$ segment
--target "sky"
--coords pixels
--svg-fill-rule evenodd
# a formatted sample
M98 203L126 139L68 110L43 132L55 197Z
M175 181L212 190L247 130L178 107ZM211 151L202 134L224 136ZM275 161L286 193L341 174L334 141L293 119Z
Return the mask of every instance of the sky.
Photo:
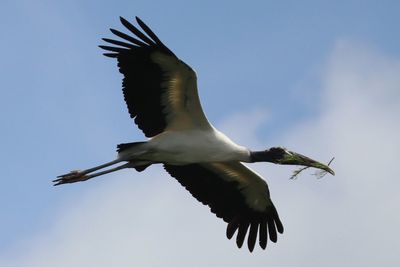
M195 3L184 1L54 1L4 0L0 7L1 57L0 64L1 178L0 195L0 267L71 266L319 266L399 266L400 231L398 161L400 125L400 37L397 33L400 22L398 1L199 1ZM312 171L305 171L295 180L289 179L295 167L259 163L251 165L268 181L272 199L285 227L285 233L264 251L257 247L252 254L225 238L225 224L194 198L159 166L154 166L141 173L125 170L83 183L54 187L51 182L56 176L74 169L86 168L114 159L116 143L146 140L128 116L121 92L121 77L113 60L102 56L98 47L103 37L112 37L109 28L122 29L118 16L131 20L136 16L142 18L177 55L196 70L203 107L210 121L238 143L256 149L280 145L327 163L334 156L332 167L337 175L316 179Z

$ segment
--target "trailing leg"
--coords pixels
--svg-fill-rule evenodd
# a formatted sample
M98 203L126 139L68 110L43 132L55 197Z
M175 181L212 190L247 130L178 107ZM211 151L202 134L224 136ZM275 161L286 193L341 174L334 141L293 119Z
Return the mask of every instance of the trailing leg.
M57 179L53 180L55 186L68 183L72 183L84 181L88 180L92 178L123 169L128 168L134 168L140 172L142 171L152 164L152 162L139 160L137 161L129 161L129 162L113 168L102 171L96 172L95 171L99 170L118 163L124 160L120 159L118 159L89 169L81 171L71 171L70 173L58 176Z
M58 185L68 183L72 183L80 181L84 181L94 177L95 177L93 173L90 177L88 174L96 171L110 166L119 163L124 160L118 159L117 159L110 162L84 170L81 171L77 170L72 171L69 173L58 176L56 177L59 178L52 181L56 184L53 185ZM103 172L97 172L99 173L106 174ZM100 175L95 175L98 176Z

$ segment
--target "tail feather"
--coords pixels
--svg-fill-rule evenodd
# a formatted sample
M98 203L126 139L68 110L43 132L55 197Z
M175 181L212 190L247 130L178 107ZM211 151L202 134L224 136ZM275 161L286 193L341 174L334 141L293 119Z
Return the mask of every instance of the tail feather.
M128 161L132 164L130 164L130 167L135 169L136 171L141 172L145 170L148 167L153 164L152 162L148 161L136 160L132 160L132 159ZM130 149L136 146L143 144L147 142L133 142L129 143L122 143L117 145L117 152L120 153L128 149Z
M130 143L122 143L117 145L117 152L119 153L129 148L142 144L147 143L145 142L132 142Z
M148 164L136 166L134 167L136 171L141 172L145 170L145 169L151 165L153 164L150 163Z

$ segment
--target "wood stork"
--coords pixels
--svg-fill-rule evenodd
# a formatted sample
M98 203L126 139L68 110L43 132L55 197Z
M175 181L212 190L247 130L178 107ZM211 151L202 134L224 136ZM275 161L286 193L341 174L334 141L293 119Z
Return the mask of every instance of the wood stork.
M252 151L235 143L211 125L203 112L197 91L196 74L191 67L182 61L168 48L160 40L146 24L136 16L136 20L142 31L121 17L121 22L135 37L126 34L114 29L110 29L112 33L124 40L102 39L115 46L100 45L101 48L107 51L104 55L118 60L119 71L124 75L123 84L123 95L131 117L148 138L148 141L121 144L117 146L118 158L112 161L95 167L58 176L54 185L84 181L94 177L126 168L134 168L138 171L142 171L152 164L162 163L166 171L190 192L197 200L210 207L211 211L228 223L226 234L230 240L238 229L236 242L239 249L243 244L249 228L247 243L249 251L253 251L258 236L259 244L264 250L267 245L268 236L272 242L277 242L277 232L282 233L284 229L275 207L272 202L267 184L259 175L240 162L268 162L287 165L300 165L322 169L334 175L333 171L326 165L281 147L275 147L260 151ZM105 168L119 163L116 167L105 169Z

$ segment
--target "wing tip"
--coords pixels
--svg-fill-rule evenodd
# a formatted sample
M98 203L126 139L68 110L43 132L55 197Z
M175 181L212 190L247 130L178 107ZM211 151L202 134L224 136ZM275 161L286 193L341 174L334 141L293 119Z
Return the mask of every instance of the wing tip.
M230 222L229 221L226 231L226 235L229 240L233 237L235 233L239 226L239 219L240 218L236 217Z
M123 22L127 21L124 17L120 16L119 15L119 19L121 23L125 23Z
M117 58L118 56L118 54L116 53L103 53L104 56L112 58Z
M257 238L257 234L259 223L256 221L255 221L251 223L248 238L248 243L247 241L249 251L252 252L254 249L256 242Z
M237 243L238 248L241 248L245 240L249 225L249 222L245 221L242 221L239 225L239 229L236 240L236 245Z

